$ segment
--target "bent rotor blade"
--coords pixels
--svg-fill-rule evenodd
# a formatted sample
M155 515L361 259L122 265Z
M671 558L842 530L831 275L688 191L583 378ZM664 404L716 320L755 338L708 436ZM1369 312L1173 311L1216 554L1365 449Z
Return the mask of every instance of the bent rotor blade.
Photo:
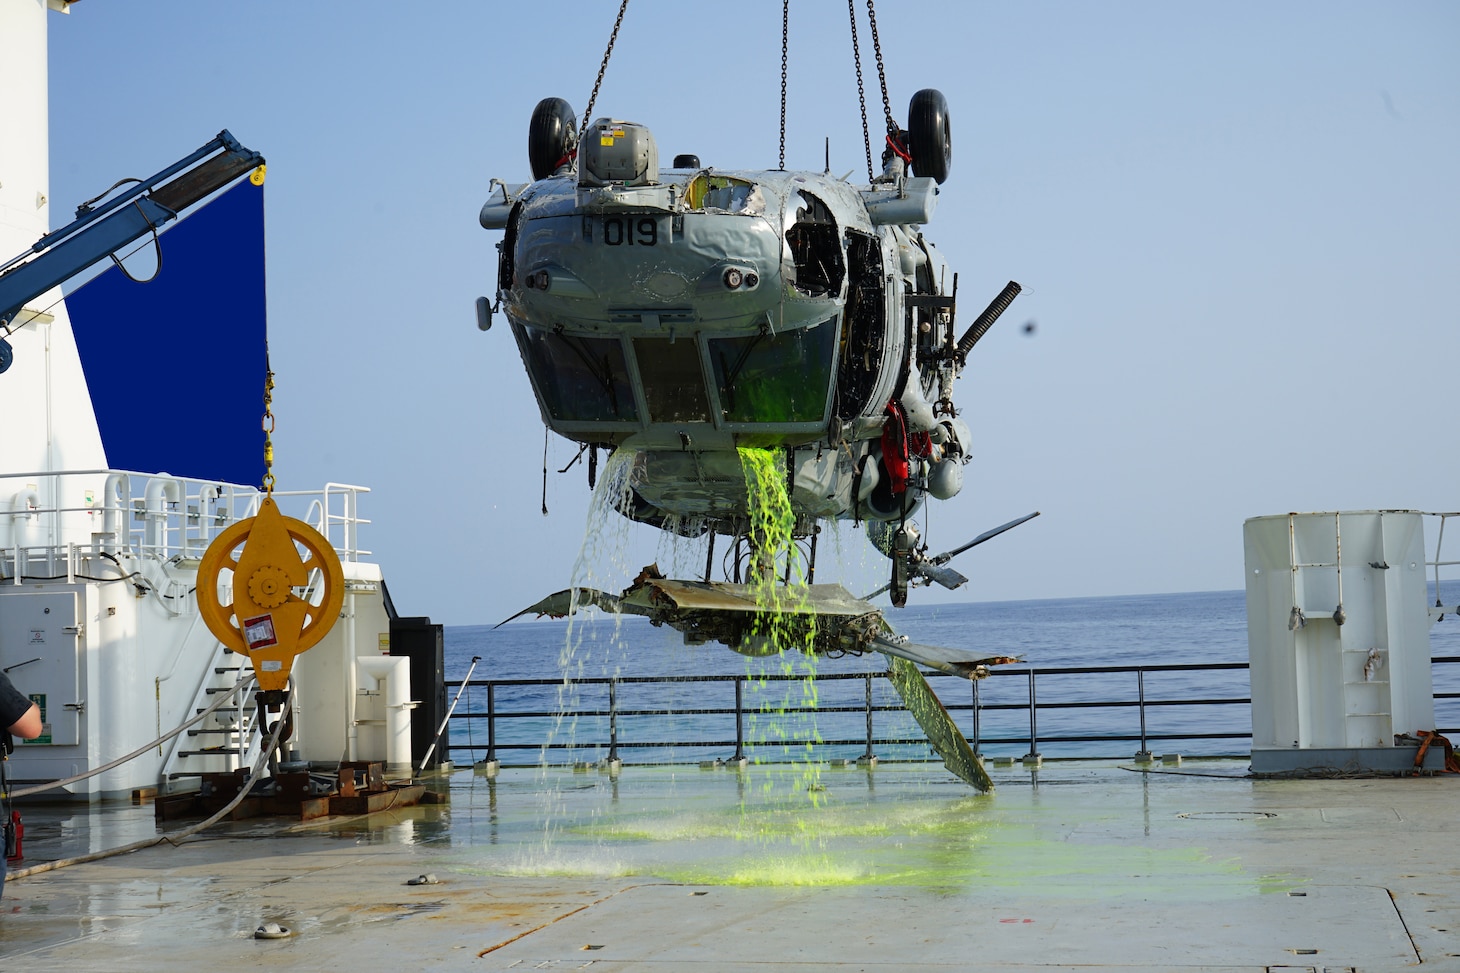
M974 755L966 740L934 693L923 675L914 664L902 658L893 657L889 660L891 664L889 677L909 711L923 729L935 751L941 756L947 769L979 790L985 792L992 791L993 785L979 758Z
M561 618L588 607L596 607L609 612L627 612L637 614L648 614L636 606L626 604L619 596L589 588L564 589L552 594L497 624L494 629L532 612L540 617L545 615L554 618Z
M967 582L968 578L956 570L934 561L921 561L914 564L913 572L939 584L949 590L953 590Z
M1040 511L1036 511L994 528L981 534L966 544L929 559L936 564L945 564L954 557L1004 532L1022 524L1040 515Z

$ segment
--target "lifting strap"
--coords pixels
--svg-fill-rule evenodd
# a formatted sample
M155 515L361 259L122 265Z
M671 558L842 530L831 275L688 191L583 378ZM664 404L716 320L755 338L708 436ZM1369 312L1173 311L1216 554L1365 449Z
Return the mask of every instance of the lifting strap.
M1436 731L1425 731L1421 730L1416 732L1416 736L1422 741L1415 755L1413 775L1417 776L1421 770L1425 756L1432 743L1439 743L1443 748L1445 756L1443 772L1448 773L1460 773L1460 760L1456 757L1454 748L1450 741Z

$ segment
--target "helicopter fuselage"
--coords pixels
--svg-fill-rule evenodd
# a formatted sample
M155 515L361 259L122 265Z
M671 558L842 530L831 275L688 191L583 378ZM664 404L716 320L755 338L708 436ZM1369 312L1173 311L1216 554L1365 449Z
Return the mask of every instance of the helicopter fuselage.
M525 186L504 186L482 210L482 225L502 229L497 295L518 344L545 422L556 433L584 445L633 451L632 494L626 514L664 527L733 533L746 518L747 492L737 447L783 449L793 509L803 530L820 517L901 520L929 494L945 499L959 491L969 432L952 407L951 386L962 362L953 337L953 284L945 261L919 229L932 215L938 189L933 179L902 175L861 188L826 173L690 167L659 171L650 133L640 125L599 119L585 133L582 160Z

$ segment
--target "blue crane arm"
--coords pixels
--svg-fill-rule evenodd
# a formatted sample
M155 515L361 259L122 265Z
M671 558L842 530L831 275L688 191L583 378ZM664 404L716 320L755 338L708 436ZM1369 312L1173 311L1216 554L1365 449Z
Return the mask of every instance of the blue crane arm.
M81 204L74 221L41 237L30 249L0 266L0 339L25 304L111 254L176 218L180 212L265 162L260 154L241 145L226 129L206 145L158 173L133 185L94 209L94 200ZM0 348L0 372L8 361L7 348Z

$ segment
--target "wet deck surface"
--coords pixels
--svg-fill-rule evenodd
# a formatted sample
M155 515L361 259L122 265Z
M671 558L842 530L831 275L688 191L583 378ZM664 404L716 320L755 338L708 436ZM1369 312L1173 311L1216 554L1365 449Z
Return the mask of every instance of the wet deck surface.
M935 765L895 765L866 770L626 768L616 779L600 772L507 770L495 781L461 770L450 778L450 803L324 823L240 822L188 841L11 881L0 904L0 967L34 971L200 969L239 970L768 969L1199 970L1460 970L1460 885L1451 852L1456 843L1460 777L1260 782L1244 777L1244 763L1187 761L1178 771L1142 773L1113 764L1051 764L1039 771L994 768L995 794L978 796ZM114 846L156 833L150 808L26 809L26 865ZM254 930L271 921L290 928L286 940L256 940ZM427 873L440 884L406 884Z

